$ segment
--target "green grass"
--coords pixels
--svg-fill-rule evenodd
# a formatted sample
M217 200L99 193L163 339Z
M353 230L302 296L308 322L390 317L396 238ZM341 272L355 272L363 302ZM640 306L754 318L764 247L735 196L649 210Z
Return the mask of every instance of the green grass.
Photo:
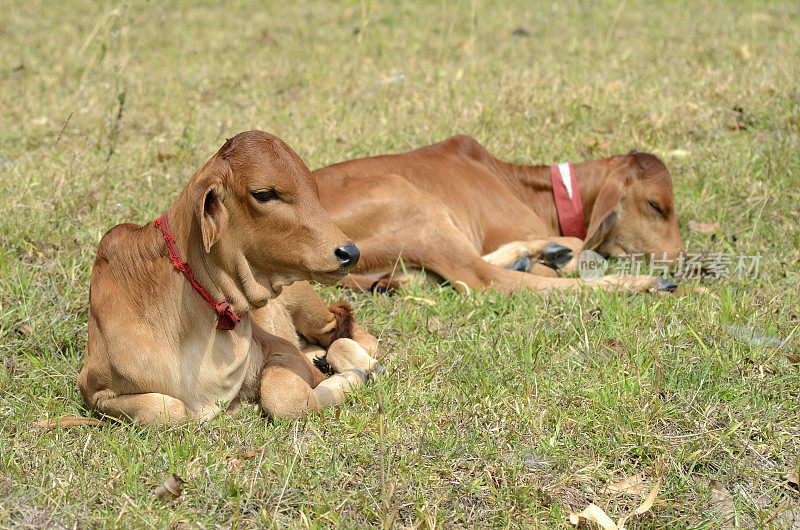
M616 518L629 512L641 499L603 495L601 487L638 472L663 481L658 503L628 528L717 528L708 481L717 480L730 492L741 527L785 527L797 520L800 497L782 478L800 464L800 373L782 354L747 341L730 326L784 339L800 324L800 191L800 6L795 2L623 2L401 3L319 1L251 6L242 2L210 3L7 2L0 17L0 489L0 526L225 526L362 527L382 524L396 512L395 526L563 526L569 506L578 511L594 500ZM273 132L288 142L312 168L358 156L406 150L462 132L474 136L500 157L522 163L546 163L603 156L636 148L660 154L672 169L683 234L689 250L762 255L761 276L754 280L724 280L708 285L717 296L663 297L612 295L458 295L448 288L414 287L409 294L436 302L432 306L401 296L373 297L324 288L326 299L349 298L368 328L385 340L389 373L346 405L298 422L272 424L254 411L178 428L142 429L126 425L46 431L33 425L42 418L87 414L75 385L85 344L89 273L99 237L115 223L152 221L226 137L254 127ZM174 471L188 481L183 495L171 505L153 497L153 489ZM722 223L714 235L689 232L687 220ZM258 447L265 452L229 472L228 461ZM378 396L384 405L385 436L379 436Z

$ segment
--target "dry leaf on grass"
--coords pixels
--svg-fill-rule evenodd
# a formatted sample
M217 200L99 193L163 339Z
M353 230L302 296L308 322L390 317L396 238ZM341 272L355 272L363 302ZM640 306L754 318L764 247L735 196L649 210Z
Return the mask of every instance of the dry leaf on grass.
M583 140L583 142L587 149L591 151L606 151L610 149L610 144L608 142L596 137L590 137Z
M615 338L608 338L602 340L602 345L606 348L612 353L616 354L626 352L626 345L619 340Z
M105 423L95 418L85 417L76 417L66 416L68 417L53 418L36 422L36 426L47 429L53 429L61 427L88 426L101 426Z
M718 528L724 530L733 529L735 522L735 506L731 495L719 481L715 480L710 480L711 492L711 499L709 508L719 524Z
M600 490L600 494L625 494L637 496L644 496L647 492L647 486L645 483L643 473L637 473L605 487Z
M786 478L787 482L790 486L796 490L800 490L800 478L798 474L798 469L792 469L787 473Z
M431 306L435 306L437 304L432 300L427 298L409 295L404 297L404 300L411 300Z
M705 224L692 220L688 222L687 226L690 230L702 233L710 233L715 232L721 228L720 222L716 222L711 224Z
M645 513L651 509L655 502L660 489L660 485L661 481L659 480L641 505L628 515L624 516L616 523L608 516L602 508L592 503L584 510L578 514L571 512L569 515L569 522L577 527L582 521L586 520L594 522L601 526L605 530L624 530L626 522L635 515L640 515Z
M683 149L674 149L666 153L669 156L679 158L685 158L691 155L692 153L691 151Z
M657 496L660 491L660 485L661 481L659 480L643 503L634 511L634 515L640 515L650 510L656 501Z
M174 473L169 477L160 485L155 489L154 494L161 499L165 501L170 501L178 498L182 493L181 486L186 482L178 475Z
M229 460L227 466L229 471L235 471L239 469L242 465L245 460L249 460L254 458L260 454L263 453L264 449L254 449L246 452L236 458Z
M254 458L260 454L265 450L263 449L255 449L257 450L252 450L247 452L240 456L244 460L249 460Z
M747 43L745 43L734 50L735 55L740 59L744 61L747 61L752 58L752 54Z
M569 518L569 522L574 525L577 526L584 520L595 522L605 530L618 530L619 528L609 516L598 506L592 503L588 507L578 514L570 513Z
M793 364L797 364L800 363L800 355L796 354L785 354L786 358Z

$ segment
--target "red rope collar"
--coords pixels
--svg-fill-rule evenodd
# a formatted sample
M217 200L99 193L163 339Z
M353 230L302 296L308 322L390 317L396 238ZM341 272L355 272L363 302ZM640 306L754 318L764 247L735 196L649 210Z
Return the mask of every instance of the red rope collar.
M554 199L562 235L566 237L576 237L582 239L586 239L586 229L582 204L575 177L573 165L569 163L555 165L550 168Z
M219 315L216 329L221 330L233 330L236 324L240 321L240 317L235 313L229 303L225 301L217 301L195 280L188 262L182 260L174 238L169 228L165 211L155 222L155 225L160 228L162 235L166 242L169 255L175 268L183 273L197 293L209 304L207 307L213 308Z

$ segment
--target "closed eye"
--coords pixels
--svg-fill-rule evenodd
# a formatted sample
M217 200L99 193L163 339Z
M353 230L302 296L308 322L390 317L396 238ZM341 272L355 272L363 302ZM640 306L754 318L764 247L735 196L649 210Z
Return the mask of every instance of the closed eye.
M663 211L658 205L651 201L649 201L649 206L654 210L660 215L662 216L664 215Z
M263 203L280 200L279 194L275 190L271 189L267 190L252 192L252 196L259 202Z

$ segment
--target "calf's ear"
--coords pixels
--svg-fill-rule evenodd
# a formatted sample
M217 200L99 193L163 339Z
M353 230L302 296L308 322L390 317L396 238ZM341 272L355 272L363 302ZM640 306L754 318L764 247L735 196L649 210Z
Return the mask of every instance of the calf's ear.
M625 195L627 188L637 177L641 169L636 160L635 156L630 154L617 158L617 166L610 172L598 196L593 205L586 238L584 244L584 248L592 250L596 249L604 242L616 223L620 202Z
M230 165L225 160L215 157L200 170L195 189L195 214L201 229L201 236L205 251L209 252L215 243L217 243L225 230L228 222L228 212L223 203L226 194L225 189L226 182L231 173Z
M587 235L584 244L585 249L593 250L599 247L611 231L616 222L619 204L623 195L623 185L615 179L609 178L594 203L592 208L592 212L587 231Z

